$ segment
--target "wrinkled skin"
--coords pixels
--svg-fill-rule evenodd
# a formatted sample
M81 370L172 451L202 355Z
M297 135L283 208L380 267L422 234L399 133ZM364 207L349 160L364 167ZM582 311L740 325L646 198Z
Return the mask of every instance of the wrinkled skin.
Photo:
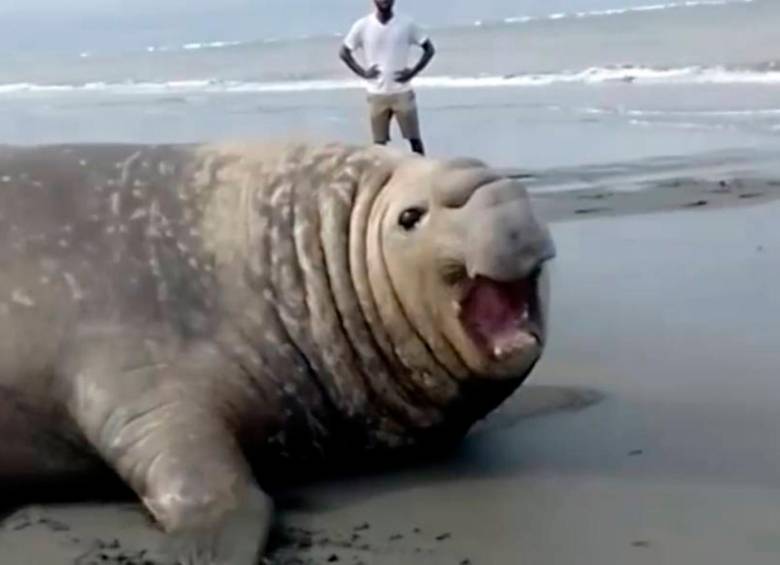
M0 148L0 407L0 431L7 440L0 447L0 482L86 477L99 470L110 470L135 492L167 535L168 547L182 563L249 565L262 556L273 503L262 487L276 469L332 462L346 466L366 455L456 441L522 383L542 355L546 336L547 285L544 265L556 254L548 232L533 215L525 188L473 160L437 161L377 147L248 143L218 146L92 146Z

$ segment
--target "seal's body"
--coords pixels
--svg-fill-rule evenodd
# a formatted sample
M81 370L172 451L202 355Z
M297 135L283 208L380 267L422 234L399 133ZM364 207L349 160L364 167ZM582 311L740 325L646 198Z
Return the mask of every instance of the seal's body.
M555 255L548 233L532 214L525 189L475 161L436 161L376 147L249 143L232 145L3 147L0 157L0 432L16 440L0 446L0 480L45 479L111 469L132 488L175 542L182 562L249 564L262 552L272 504L260 488L264 471L282 463L308 463L457 439L522 383L542 353L545 336L544 263Z

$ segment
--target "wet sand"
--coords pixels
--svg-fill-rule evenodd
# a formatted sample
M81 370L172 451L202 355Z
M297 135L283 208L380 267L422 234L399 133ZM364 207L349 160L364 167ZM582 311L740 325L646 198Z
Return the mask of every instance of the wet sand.
M780 344L780 229L776 226L780 207L780 166L772 159L723 160L707 163L673 162L513 173L526 178L543 215L550 220L559 255L553 269L551 336L547 353L527 384L487 421L478 425L459 451L441 462L306 486L281 494L271 562L277 564L520 564L543 565L777 563L780 558L780 452L777 448ZM33 506L11 511L0 528L0 562L11 564L155 563L149 555L159 537L150 532L148 520L135 504L89 505Z

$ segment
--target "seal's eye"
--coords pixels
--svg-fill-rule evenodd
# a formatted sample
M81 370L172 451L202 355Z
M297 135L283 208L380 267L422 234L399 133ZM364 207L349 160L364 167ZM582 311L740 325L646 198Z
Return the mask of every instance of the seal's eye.
M400 215L398 219L398 223L404 230L409 231L415 227L424 216L426 212L424 209L417 207L413 207L404 210Z

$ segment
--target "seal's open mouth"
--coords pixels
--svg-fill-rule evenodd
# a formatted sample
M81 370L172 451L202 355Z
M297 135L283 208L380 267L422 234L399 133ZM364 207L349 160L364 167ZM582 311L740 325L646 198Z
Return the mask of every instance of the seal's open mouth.
M463 297L460 303L460 320L466 330L479 347L489 356L499 361L529 347L538 345L540 341L536 321L537 284L535 277L509 282L501 282L477 275L474 279L468 279Z

